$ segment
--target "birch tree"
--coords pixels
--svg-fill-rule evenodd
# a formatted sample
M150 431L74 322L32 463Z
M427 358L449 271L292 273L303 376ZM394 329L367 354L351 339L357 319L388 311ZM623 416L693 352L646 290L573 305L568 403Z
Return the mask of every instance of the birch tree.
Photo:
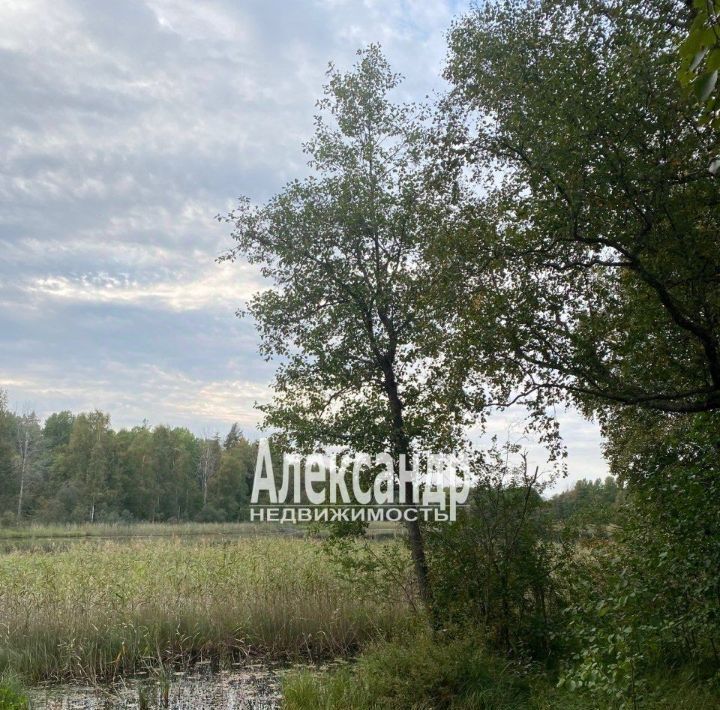
M16 465L18 470L19 482L17 509L17 518L19 522L22 518L24 501L28 479L31 474L33 462L39 450L41 442L41 430L38 418L34 412L26 413L16 416Z
M204 435L200 443L200 454L198 462L198 477L202 489L203 501L204 507L207 503L209 481L216 475L219 465L221 448L217 433L214 438Z

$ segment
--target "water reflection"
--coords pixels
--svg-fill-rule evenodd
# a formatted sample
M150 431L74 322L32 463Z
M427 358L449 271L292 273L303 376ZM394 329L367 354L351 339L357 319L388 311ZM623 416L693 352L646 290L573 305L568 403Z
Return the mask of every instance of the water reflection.
M169 674L167 679L155 677L138 677L123 681L110 687L84 687L76 685L51 686L35 688L31 695L31 708L49 710L103 710L126 709L149 710L157 708L167 708L173 710L270 710L280 707L280 674L283 668L275 668L262 664L249 664L240 669L225 670L213 673L208 670L197 669L187 673L177 672Z

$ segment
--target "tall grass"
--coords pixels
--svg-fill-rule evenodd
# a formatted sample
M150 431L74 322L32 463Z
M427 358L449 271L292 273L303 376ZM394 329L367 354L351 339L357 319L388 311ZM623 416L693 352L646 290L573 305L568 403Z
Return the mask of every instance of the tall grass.
M487 654L478 639L473 638L453 640L448 643L424 633L398 642L377 643L368 648L353 667L319 673L304 669L287 675L283 682L284 707L289 710L372 710L376 708L430 710L454 709L459 710L527 710L530 706L530 684L506 662Z
M482 637L443 639L441 634L422 633L395 641L372 643L352 665L326 670L299 669L289 673L283 679L283 706L285 710L401 710L595 710L625 710L634 707L650 710L702 710L720 707L720 689L718 681L702 682L692 674L674 673L654 674L641 701L635 705L622 699L597 698L589 693L558 687L554 674L539 666L515 664L494 655L485 648Z
M340 578L327 563L315 541L280 537L265 537L216 542L194 539L173 539L81 542L61 551L32 553L17 551L0 556L0 668L10 668L32 681L69 679L94 681L136 671L144 666L259 654L274 658L305 658L313 660L348 654L369 640L390 637L410 623L411 614L402 598L388 598L381 604L364 599L356 586Z

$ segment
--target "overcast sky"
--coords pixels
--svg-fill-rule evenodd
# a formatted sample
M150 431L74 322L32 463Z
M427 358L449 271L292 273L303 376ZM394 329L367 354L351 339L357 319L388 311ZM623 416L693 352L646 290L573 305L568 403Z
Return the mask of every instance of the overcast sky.
M116 428L148 421L224 432L234 420L252 437L258 420L252 403L268 399L272 367L259 357L253 324L234 318L234 312L260 284L254 271L245 265L215 264L215 257L230 245L227 227L214 221L215 214L227 212L240 194L261 201L307 170L299 144L310 135L315 101L320 94L328 61L349 68L357 48L379 41L395 69L405 75L404 98L420 98L443 87L439 77L445 53L445 32L466 3L434 0L2 0L0 14L0 387L7 389L12 407L33 408L42 416L59 409L108 411ZM563 416L573 478L604 474L596 427L573 414ZM492 425L499 432L508 427L506 417Z

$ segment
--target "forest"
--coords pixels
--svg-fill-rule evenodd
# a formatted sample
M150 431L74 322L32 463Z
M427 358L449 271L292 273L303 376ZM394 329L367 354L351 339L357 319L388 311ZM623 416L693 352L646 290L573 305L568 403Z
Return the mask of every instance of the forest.
M0 393L0 523L6 525L22 523L83 523L178 522L182 521L217 522L241 520L250 494L257 447L246 440L235 423L222 441L218 435L199 438L184 428L138 426L128 430L114 431L110 425L110 416L99 411L76 414L66 411L51 414L41 423L34 413L19 415L8 411L6 393Z
M257 442L248 440L235 422L223 439L218 433L208 438L195 436L188 429L144 425L116 431L110 426L110 415L98 411L76 414L66 411L51 414L42 423L34 413L19 415L8 410L6 393L0 395L0 526L101 523L106 525L134 523L238 522L247 520L257 456ZM579 480L572 489L552 496L547 507L558 520L592 514L610 524L621 501L615 479L609 477L604 481Z

